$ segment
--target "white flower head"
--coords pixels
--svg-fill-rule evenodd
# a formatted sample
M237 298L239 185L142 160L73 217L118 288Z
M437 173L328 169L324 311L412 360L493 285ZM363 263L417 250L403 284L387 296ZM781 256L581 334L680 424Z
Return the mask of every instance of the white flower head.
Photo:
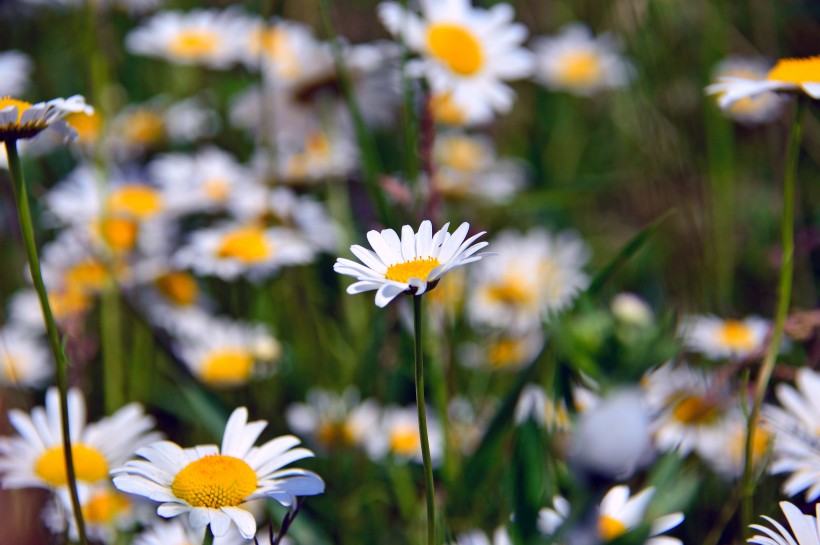
M85 99L79 95L75 95L66 99L60 98L34 104L8 97L4 98L0 97L0 142L15 141L21 139L30 139L48 129L57 133L65 139L75 138L76 133L63 119L66 115L75 112L93 113L93 108L85 103Z
M429 220L424 220L416 233L409 224L402 227L401 237L392 229L385 229L380 232L373 230L368 232L367 237L374 252L356 244L350 249L365 265L339 257L333 267L337 273L355 277L358 281L347 288L347 293L353 294L376 290L375 304L382 308L400 294L406 292L419 296L434 286L435 282L451 270L481 259L487 254L477 252L487 246L487 242L475 242L484 232L479 233L467 238L469 223L463 223L450 235L448 223L433 235L432 224Z
M712 359L741 359L752 355L762 350L770 327L770 321L756 316L752 316L739 320L723 319L710 315L690 316L683 319L680 329L680 334L686 347L691 351L700 353Z
M267 425L265 421L247 422L248 410L242 406L233 412L227 423L221 446L205 445L184 449L171 441L160 441L139 449L136 454L146 460L133 460L112 471L115 486L123 491L144 496L161 503L157 511L160 516L168 518L188 512L191 526L198 529L210 524L210 530L217 538L226 535L233 523L245 539L252 539L257 529L256 519L246 506L248 501L260 498L272 498L286 506L292 505L298 496L316 495L324 492L324 481L315 473L298 468L282 469L293 462L314 456L312 452L303 448L295 448L300 441L292 436L284 436L273 439L258 447L253 446Z
M289 426L298 434L312 438L312 441L324 450L329 450L340 447L363 446L380 417L380 409L375 401L371 400L360 402L358 391L351 387L340 394L316 388L311 389L307 394L306 403L295 403L288 406L285 416Z
M767 516L761 516L774 527L774 529L758 524L751 524L750 528L761 533L750 538L747 542L758 545L816 545L820 543L818 527L818 517L820 517L820 503L815 506L816 512L815 516L802 513L800 509L788 502L782 500L779 504L790 526L791 532L775 520Z
M9 96L20 96L28 85L30 72L32 71L32 63L28 56L19 51L13 50L9 50L0 52L0 97Z
M369 456L374 460L381 460L389 456L401 461L413 460L418 463L422 462L421 438L416 407L402 407L390 406L385 408L378 423L368 436L366 440L366 449ZM441 429L436 419L428 416L427 427L431 458L434 465L438 464L443 454L443 439Z
M769 92L777 92L791 94L804 94L815 100L820 98L820 55L806 58L792 58L780 59L772 69L761 79L757 77L719 77L718 82L707 86L705 90L707 94L718 95L718 105L724 109L728 109L737 103L746 99L751 99Z
M783 97L774 92L766 92L743 98L736 101L723 109L725 115L739 122L752 124L757 123L764 123L772 121L780 115L786 102ZM730 57L723 60L715 67L713 79L719 81L729 78L741 78L754 81L765 81L771 66L761 58ZM721 95L717 95L719 100Z

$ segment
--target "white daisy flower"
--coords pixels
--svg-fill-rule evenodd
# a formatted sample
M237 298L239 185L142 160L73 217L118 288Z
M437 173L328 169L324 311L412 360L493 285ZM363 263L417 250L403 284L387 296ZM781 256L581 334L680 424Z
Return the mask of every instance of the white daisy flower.
M433 152L436 165L432 182L435 188L445 196L456 199L473 198L500 204L505 203L525 186L525 169L518 161L498 159L492 141L486 137L451 131L436 136Z
M242 406L233 412L226 426L221 449L215 445L204 445L186 449L168 441L157 442L138 450L136 454L146 459L129 461L122 467L112 471L115 486L121 490L144 496L161 503L157 512L161 516L168 518L188 512L191 526L199 528L209 525L214 536L225 536L233 522L245 539L250 539L255 535L257 527L254 516L245 508L246 502L259 498L272 498L286 506L293 505L297 496L315 495L324 492L324 482L317 474L301 469L281 469L292 462L313 456L312 452L303 448L295 448L300 441L291 435L273 439L258 447L252 446L268 423L264 421L247 422L248 410Z
M499 527L493 532L492 539L481 530L474 530L456 535L456 540L448 545L512 545L512 541L507 530L503 527Z
M184 333L177 342L175 348L180 358L197 378L211 387L235 387L245 384L254 377L268 374L272 363L278 360L281 350L279 343L264 326L246 324L223 319L207 317L204 319L194 320L183 329Z
M132 403L94 424L87 424L85 403L80 391L73 389L68 392L68 408L74 466L81 502L86 502L95 485L108 482L110 469L123 463L138 447L159 439L159 434L151 431L155 421L144 413L140 404ZM45 407L35 407L29 415L15 409L9 410L9 420L20 436L0 438L0 480L5 488L39 487L56 491L68 503L68 490L61 427L59 394L57 388L51 388L46 392Z
M704 355L711 359L740 359L751 356L763 350L765 341L770 328L770 321L756 316L752 316L739 320L723 319L709 315L702 316L690 316L683 319L680 328L680 334L687 349Z
M119 532L131 530L137 521L137 514L131 498L115 489L110 483L97 485L89 491L87 499L82 503L81 508L85 525L86 534L90 540L105 543L115 543ZM75 520L70 502L55 499L47 505L42 517L52 533L61 534L68 530L69 537L75 542L79 539Z
M544 345L545 339L541 328L523 331L511 330L492 331L483 336L479 342L461 345L458 351L460 362L467 367L495 371L514 371L530 363L537 357Z
M747 419L741 410L737 409L730 411L722 421L716 435L715 440L707 442L700 447L698 453L718 474L728 479L736 479L743 474L745 463L745 451L748 428ZM764 421L760 420L756 428L752 453L753 465L756 469L761 469L768 460L773 444L777 439L777 434L772 434L772 429ZM771 408L764 404L763 410L766 414Z
M509 231L502 232L493 241L493 248L498 257L491 262L484 262L474 269L474 287L471 291L467 307L470 318L476 324L524 330L540 327L541 319L551 312L558 311L568 306L580 291L587 287L589 279L582 269L589 257L589 249L576 233L567 231L554 235L543 229L536 228L522 235Z
M579 23L571 23L562 28L556 37L545 37L537 39L534 46L536 57L535 78L550 89L585 96L593 95L606 90L622 87L628 84L634 76L634 70L630 62L621 56L619 42L610 35L605 34L595 37L586 25Z
M28 335L37 335L45 332L45 326L37 292L32 288L16 291L10 299L8 306L9 326L23 331ZM84 315L92 308L94 301L90 294L61 286L56 287L48 286L48 293L49 304L56 322L61 326Z
M783 486L784 493L792 497L802 491L806 490L806 501L813 501L820 497L820 440L817 435L820 425L820 374L808 368L802 368L797 371L795 381L797 388L783 383L777 385L775 391L782 408L774 406L764 406L763 416L774 437L773 461L770 469L771 473L790 473Z
M313 442L325 451L340 447L362 446L368 434L372 432L373 426L378 422L380 410L376 402L372 400L360 402L358 391L351 386L341 394L313 387L307 394L306 403L294 403L288 406L285 416L289 427L301 436L311 437Z
M174 254L173 263L180 268L189 268L200 275L217 276L228 281L243 275L255 280L273 275L282 267L310 263L315 259L316 249L297 232L291 229L281 228L265 228L252 224L224 223L214 227L206 228L192 233L187 243Z
M446 96L460 113L462 123L481 123L490 121L495 113L505 113L511 109L514 99L514 92L501 81L520 79L530 75L533 63L532 53L520 46L527 37L527 27L513 22L514 12L509 4L497 4L488 10L471 7L469 0L425 0L420 3L421 17L393 2L385 2L379 5L378 12L383 23L393 35L401 35L407 46L421 54L422 58L408 64L408 71L417 76L425 76L434 94Z
M53 375L54 369L53 361L49 350L42 339L36 336L29 330L23 329L18 326L7 326L0 329L0 384L21 387L40 387L47 383L48 379Z
M422 463L421 437L419 431L417 407L402 407L390 406L385 408L376 427L371 430L366 439L366 450L371 459L378 461L390 456L397 460L402 461L412 460L418 463ZM431 458L433 465L437 465L440 461L443 454L443 437L437 420L428 416L427 427Z
M639 525L644 521L649 503L654 493L654 488L650 487L630 497L630 488L624 485L620 485L612 488L603 498L600 505L598 517L598 532L601 539L606 542L616 539ZM660 517L652 521L646 545L682 545L681 540L667 536L659 536L679 525L684 519L684 515L679 512Z
M304 72L313 68L304 64L304 60L316 61L317 53L324 49L315 37L311 27L303 23L277 19L269 22L257 17L248 17L244 23L248 26L243 33L244 40L242 44L241 54L242 62L252 69L262 69L267 80L276 85L286 85L303 76ZM327 54L323 51L319 55Z
M706 93L718 95L718 105L724 109L730 108L735 104L747 98L753 98L769 92L776 92L792 94L805 94L814 99L820 98L820 55L806 58L792 58L780 59L763 79L752 79L745 77L721 77L717 82L706 87Z
M815 506L817 516L808 515L789 502L783 501L779 504L791 528L791 532L782 525L770 517L763 515L762 517L773 526L774 530L762 525L755 524L748 526L754 530L761 533L750 538L747 542L758 545L817 545L820 541L817 521L820 516L820 503Z
M156 14L126 36L125 42L126 48L132 53L160 58L180 64L191 65L202 65L216 69L226 69L241 59L244 33L246 26L245 17L236 10L196 9L188 12L166 11Z
M553 536L557 531L566 521L569 517L570 513L570 503L564 498L556 495L553 499L553 507L549 508L542 508L539 512L537 527L540 533L546 536Z
M383 307L404 291L420 296L431 287L443 276L452 269L477 261L487 254L477 252L487 246L487 242L474 242L486 232L481 232L466 239L469 229L469 223L462 223L452 235L448 232L449 222L433 235L431 221L425 220L421 224L417 233L408 224L402 227L401 239L394 230L368 231L367 238L375 252L354 244L350 249L365 265L339 257L333 267L337 273L355 277L358 281L347 288L347 293L354 294L377 289L375 300L376 306Z
M766 123L772 121L778 117L782 111L785 104L785 98L774 92L765 92L754 96L743 98L724 108L724 113L730 118L743 123ZM765 81L771 66L761 58L728 57L717 64L713 72L713 80L721 81L727 78L740 78L755 81Z
M134 541L134 545L189 545L202 542L204 533L204 527L196 530L192 528L184 522L178 519L170 520L157 520L148 528L136 537Z
M57 133L65 139L73 138L76 133L63 119L68 114L74 112L92 112L93 108L85 104L85 99L79 95L75 95L66 99L60 98L34 104L8 97L0 98L0 142L4 142L21 139L29 139L48 129Z
M11 96L20 96L29 84L29 77L32 70L32 63L28 56L19 51L13 50L0 52L0 97Z
M519 425L531 418L539 425L549 430L566 431L570 428L570 417L564 401L554 401L548 397L545 390L540 386L533 384L527 384L522 391L515 409L514 420Z

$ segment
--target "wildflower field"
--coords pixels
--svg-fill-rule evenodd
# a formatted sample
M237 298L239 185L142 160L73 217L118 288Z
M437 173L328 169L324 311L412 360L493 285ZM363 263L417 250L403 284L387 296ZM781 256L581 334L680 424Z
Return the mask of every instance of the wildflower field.
M8 0L0 3L0 536L2 544L267 545L598 545L820 545L820 72L820 4L812 0L510 0L257 0L249 2L169 0Z

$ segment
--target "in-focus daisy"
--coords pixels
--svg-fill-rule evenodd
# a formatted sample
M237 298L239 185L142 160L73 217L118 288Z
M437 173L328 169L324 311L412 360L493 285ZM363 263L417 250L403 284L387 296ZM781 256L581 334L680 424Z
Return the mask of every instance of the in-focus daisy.
M520 46L528 35L524 25L513 22L514 13L510 4L497 4L488 10L472 7L469 0L443 0L438 2L421 2L421 17L393 2L385 2L379 5L379 16L389 31L402 38L408 47L421 55L421 59L407 65L412 74L426 77L434 94L446 96L462 114L466 123L482 123L491 120L495 112L505 113L511 109L515 93L502 81L524 78L531 73L533 61L531 53Z
M253 446L268 423L264 421L247 422L248 410L241 406L234 411L228 421L220 448L215 445L201 445L187 450L169 441L157 442L138 450L136 454L146 459L129 461L123 467L113 470L115 486L124 491L144 496L161 503L156 513L167 518L189 512L190 523L195 529L210 525L210 530L216 537L225 536L233 522L245 539L252 539L256 532L256 519L246 507L248 501L260 498L272 498L286 506L292 505L298 496L316 495L324 492L324 482L317 474L301 469L281 469L293 462L313 456L312 452L303 448L295 448L300 441L292 436L284 436L273 439L258 447Z
M468 312L472 321L477 324L524 330L539 328L541 319L551 312L565 308L588 283L589 279L582 269L589 257L589 249L577 234L567 231L554 235L543 229L533 229L523 235L509 231L501 232L493 242L493 248L498 257L491 262L487 261L475 268L474 285L468 303Z
M765 123L773 120L779 116L785 103L784 97L774 92L765 92L760 94L740 99L724 109L724 113L729 117L743 123ZM723 60L715 67L713 80L721 81L726 78L738 78L761 81L766 79L770 65L762 59L757 58L730 57Z
M718 95L718 103L721 108L727 109L742 100L759 96L770 91L791 94L805 94L814 99L820 98L820 55L806 58L790 58L780 59L763 79L751 79L744 77L720 77L717 82L706 87L706 93Z
M790 473L783 486L784 493L792 497L805 489L807 501L813 501L820 497L820 439L817 434L820 429L820 373L807 368L800 368L796 374L795 381L797 389L785 383L777 384L775 391L782 408L772 405L763 407L763 415L769 429L773 432L774 438L773 461L770 469L772 473Z
M29 82L29 76L32 69L32 63L28 56L19 51L13 50L0 52L0 97L7 96L19 96L23 93Z
M402 227L401 237L392 229L368 232L367 237L374 252L358 245L351 246L351 250L365 265L343 258L338 258L334 266L335 272L355 277L358 281L347 288L347 293L352 294L376 290L375 304L383 307L404 291L418 296L434 286L437 281L450 270L481 259L485 254L476 252L487 246L488 242L475 242L484 232L466 238L469 230L469 223L463 223L451 235L448 231L449 223L433 235L431 221L424 220L416 233L409 224Z
M382 460L388 456L400 461L412 460L418 463L422 463L422 453L417 412L416 407L398 407L392 406L385 408L378 423L368 436L366 440L366 449L370 457L375 460ZM427 427L432 462L435 466L440 460L443 453L443 437L437 420L428 416Z
M605 34L595 37L586 25L579 23L571 23L562 28L556 37L545 37L537 40L534 47L536 55L535 77L548 88L578 95L587 96L628 84L632 78L634 71L630 63L620 55L620 44L612 36Z
M81 502L86 502L95 485L108 482L110 469L121 464L141 446L158 439L159 434L150 431L154 424L153 419L145 415L141 406L135 403L125 406L112 415L94 424L87 424L85 403L80 391L73 389L68 392L68 408L75 473ZM0 438L0 480L5 488L39 487L56 491L67 503L68 491L60 421L59 393L55 387L46 392L45 407L35 407L29 415L15 409L9 411L9 420L20 436Z
M0 142L4 142L32 138L45 130L50 129L66 139L74 137L76 133L63 119L68 114L74 112L92 113L94 109L87 105L83 97L79 95L75 95L66 99L60 98L34 104L9 97L0 97Z
M362 446L367 435L372 432L373 427L378 421L381 412L375 401L371 400L360 402L358 392L353 388L348 388L341 395L333 392L316 388L312 388L307 394L306 403L294 403L288 406L286 413L286 420L291 429L302 436L310 437L315 444L326 451L341 447Z
M202 65L217 69L226 69L241 58L243 33L246 24L245 17L235 10L196 9L188 12L167 11L156 14L126 36L126 48L132 53L162 58L175 63L189 65Z
M819 542L818 519L820 515L820 504L815 505L816 515L807 515L794 505L783 500L779 504L791 528L791 532L782 525L770 517L763 515L762 517L774 527L773 529L757 524L750 525L750 528L763 534L757 534L747 541L757 545L815 545Z
M685 317L680 328L680 334L686 347L690 350L702 354L711 359L738 359L751 356L762 350L770 327L770 322L760 317L752 316L739 320L723 319L710 315Z
M43 340L37 337L29 330L13 326L0 328L0 385L8 385L20 387L42 387L52 375L54 371L51 355Z

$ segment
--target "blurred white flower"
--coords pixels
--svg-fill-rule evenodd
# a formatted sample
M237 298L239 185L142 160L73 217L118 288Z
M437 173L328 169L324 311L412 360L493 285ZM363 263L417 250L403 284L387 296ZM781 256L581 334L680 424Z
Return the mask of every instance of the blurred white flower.
M765 123L775 120L781 113L786 101L783 97L774 92L766 92L740 99L723 109L724 113L729 117L743 123ZM764 59L757 58L730 57L721 61L714 69L712 79L718 81L728 78L740 78L755 81L764 81L771 67ZM718 99L723 95L718 94Z
M422 453L417 410L415 406L402 408L394 406L387 406L383 411L376 426L371 429L366 439L365 447L369 456L374 460L382 460L389 456L399 461L413 460L418 463L422 463ZM437 420L430 416L432 413L428 408L427 430L430 447L430 453L433 465L438 465L443 455L443 437Z
M15 325L8 325L0 329L0 385L19 387L37 388L45 385L54 372L53 360L45 341L34 332Z
M21 96L24 92L29 83L29 77L32 70L32 63L29 57L20 51L12 50L0 51L0 97L11 96Z
M380 416L380 410L376 402L372 400L360 401L358 392L354 387L350 387L341 394L313 387L307 394L306 403L294 403L288 406L285 416L289 427L299 435L309 437L311 442L325 451L340 447L363 446L367 435L371 433Z
M707 86L705 90L707 94L718 95L718 105L724 109L729 109L735 104L746 99L751 99L769 92L777 92L789 94L805 94L814 100L820 98L820 79L817 75L820 64L820 56L814 56L803 58L792 58L780 59L763 79L743 77L720 77L717 82Z
M723 319L709 315L684 317L682 321L679 333L687 349L704 355L711 359L741 359L759 352L764 348L764 343L770 328L770 321L756 316L751 316L741 320Z

